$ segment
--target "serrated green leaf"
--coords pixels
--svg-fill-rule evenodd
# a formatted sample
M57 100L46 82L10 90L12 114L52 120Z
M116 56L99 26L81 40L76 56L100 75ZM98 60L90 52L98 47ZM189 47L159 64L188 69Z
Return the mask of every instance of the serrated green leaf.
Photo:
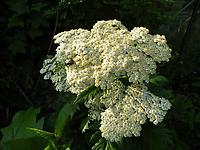
M44 148L46 144L44 140L41 138L32 133L27 131L26 128L29 127L42 129L44 121L44 119L42 119L37 122L36 121L37 114L40 112L40 109L30 108L30 109L23 111L17 112L13 118L12 122L9 126L2 129L1 130L3 136L1 141L1 145L6 149L11 150L25 150L22 148L26 148L28 150L32 150L33 148L33 144L38 150ZM15 144L19 142L20 146L16 146Z
M79 103L83 103L85 101L89 100L89 99L94 97L96 94L101 92L101 89L99 87L95 87L94 85L92 86L91 86L84 91L80 93L77 97L74 102L75 104Z
M60 111L57 118L55 126L55 130L54 133L59 136L63 135L62 134L62 132L65 126L70 119L72 119L72 118L75 113L79 108L79 106L71 103L66 103Z

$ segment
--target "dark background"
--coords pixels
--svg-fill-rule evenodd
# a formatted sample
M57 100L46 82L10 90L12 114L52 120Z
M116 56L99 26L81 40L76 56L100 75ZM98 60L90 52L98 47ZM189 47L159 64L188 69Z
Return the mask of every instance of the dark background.
M99 20L104 20L115 19L120 20L130 31L133 27L140 26L147 27L151 34L165 34L169 45L173 50L170 62L159 64L158 73L164 75L169 81L167 87L172 94L173 107L167 119L168 124L168 128L175 130L175 141L185 148L192 149L200 149L200 57L200 0L103 0L74 0L64 1L32 0L3 0L0 5L0 65L0 128L7 126L16 112L31 107L41 107L42 111L41 115L46 115L57 110L57 106L61 105L62 101L62 97L54 88L50 81L45 81L39 71L42 67L43 60L49 55L54 55L56 46L53 43L52 36L62 31L79 28L90 29Z

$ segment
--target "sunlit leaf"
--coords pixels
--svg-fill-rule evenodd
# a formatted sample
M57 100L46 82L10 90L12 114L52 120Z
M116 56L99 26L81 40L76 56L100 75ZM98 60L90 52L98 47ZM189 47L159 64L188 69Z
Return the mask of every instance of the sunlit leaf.
M2 129L1 130L1 131L3 135L1 142L2 147L3 147L7 150L33 150L37 149L39 150L44 148L46 144L46 143L43 139L28 131L27 132L27 127L42 129L44 121L43 117L41 120L37 121L36 120L37 115L40 111L40 109L38 109L30 108L30 109L23 111L17 112L13 118L12 122L9 126Z

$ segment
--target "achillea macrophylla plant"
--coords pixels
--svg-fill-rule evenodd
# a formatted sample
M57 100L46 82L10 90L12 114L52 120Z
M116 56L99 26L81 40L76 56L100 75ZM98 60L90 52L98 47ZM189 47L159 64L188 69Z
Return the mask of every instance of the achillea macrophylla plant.
M149 75L156 73L156 62L168 61L171 56L171 50L168 46L164 35L149 35L149 30L143 27L136 27L129 31L127 29L120 21L114 20L110 20L108 21L98 21L90 31L82 29L73 30L61 32L55 36L55 43L59 44L56 50L56 54L53 58L45 60L41 73L45 73L44 79L51 79L58 91L69 91L78 95L78 96L92 87L99 89L94 96L89 97L85 102L85 106L89 108L89 116L91 120L100 120L101 125L100 129L104 138L111 141L120 141L123 137L140 136L141 125L145 123L148 118L155 125L162 121L168 110L170 109L171 105L167 99L156 96L149 91L145 85L149 80Z

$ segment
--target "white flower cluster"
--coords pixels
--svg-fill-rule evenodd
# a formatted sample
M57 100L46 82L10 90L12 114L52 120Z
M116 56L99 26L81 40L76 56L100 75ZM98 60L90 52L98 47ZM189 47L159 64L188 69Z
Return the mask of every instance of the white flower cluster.
M46 59L44 62L43 68L40 71L41 74L45 73L44 79L51 79L52 83L54 83L57 91L68 91L66 90L70 87L69 86L66 81L66 77L65 60L65 55L62 55L62 53L58 53L60 54L56 54L56 57Z
M120 101L119 101L112 107L107 108L104 112L101 113L101 125L100 129L102 133L102 136L112 141L117 141L121 140L122 137L129 137L133 135L136 136L140 136L141 126L141 125L145 123L147 118L156 125L157 123L162 122L163 119L168 109L170 109L171 105L169 101L163 98L160 98L151 93L146 90L146 88L141 88L137 86L132 85L127 88L125 97Z
M73 93L80 94L81 92L94 85L101 88L103 92L98 94L92 99L88 100L85 104L90 110L89 116L93 119L101 120L101 128L102 136L111 141L118 141L123 137L132 136L130 135L140 136L141 124L144 124L147 118L155 124L162 121L167 111L171 105L168 100L158 97L147 91L144 83L149 81L149 75L156 73L156 62L168 61L171 56L171 50L168 46L164 36L156 35L150 35L149 30L143 27L136 27L129 32L121 22L116 20L110 20L108 21L98 21L90 31L81 29L66 31L60 33L55 36L55 43L59 44L56 50L56 54L54 58L44 62L44 66L40 73L46 73L46 79L51 79L59 91L69 91ZM120 79L127 78L128 84L124 84Z
M125 87L122 82L118 81L120 80L115 80L114 82L107 86L107 89L102 92L97 94L94 98L88 100L85 104L86 107L90 108L89 115L92 120L100 120L101 118L101 112L105 111L104 110L103 108L108 108L113 106L117 103L121 101L124 97L125 95L124 90L125 92Z

